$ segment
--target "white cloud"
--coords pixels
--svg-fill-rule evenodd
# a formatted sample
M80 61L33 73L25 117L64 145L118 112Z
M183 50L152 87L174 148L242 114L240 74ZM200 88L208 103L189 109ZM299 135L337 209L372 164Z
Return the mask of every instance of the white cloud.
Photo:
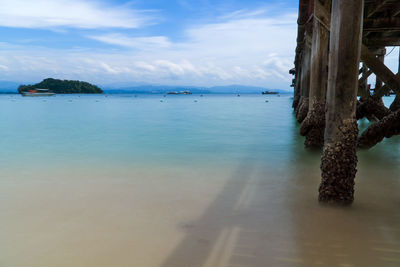
M71 79L82 79L98 83L111 83L115 81L172 84L189 84L203 86L231 84L243 84L288 89L292 77L287 73L293 64L297 26L296 21L297 15L293 13L276 16L269 16L267 11L264 16L260 16L261 12L254 10L246 14L241 10L239 18L224 19L218 23L193 25L187 28L184 41L174 42L164 36L134 37L118 33L90 36L90 38L115 46L113 50L67 50L33 49L29 51L25 49L13 49L11 59L6 49L0 50L0 64L9 67L8 74L12 76L20 72L21 68L32 66L29 73L22 71L29 77L46 77L54 75L60 78ZM125 47L121 51L117 47ZM45 58L51 61L41 60Z
M8 67L4 65L0 65L0 70L8 71L6 70L10 69Z
M92 29L97 28L136 28L142 25L148 18L138 11L132 9L125 6L109 6L99 1L89 0L0 0L0 26L26 28L54 28L61 27L84 28Z
M171 44L167 37L163 36L141 37L129 37L121 34L116 33L110 34L91 36L87 36L92 39L93 39L109 44L117 45L125 47L141 49L144 50L158 48L163 48L171 46Z

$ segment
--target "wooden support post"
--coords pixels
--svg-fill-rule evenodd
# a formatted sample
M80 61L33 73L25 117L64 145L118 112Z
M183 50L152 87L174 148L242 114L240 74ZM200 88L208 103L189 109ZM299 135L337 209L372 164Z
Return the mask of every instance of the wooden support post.
M314 15L312 41L311 66L309 100L309 110L306 118L302 123L300 131L301 135L306 136L305 146L311 148L322 148L324 140L325 118L325 103L327 86L328 70L329 37L329 30L323 21L330 21L330 1L327 2L325 7L320 1L316 0L314 7ZM327 10L327 12L322 12L319 10Z
M378 53L377 56L378 60L384 64L385 57L386 51L385 47L378 49ZM374 91L377 91L382 87L383 83L379 76L376 76L376 80L375 87Z
M297 115L300 104L301 96L301 88L302 66L304 53L303 49L304 49L305 38L306 24L309 16L308 12L309 10L310 0L299 0L298 23L297 43L295 63L296 75L296 83L295 85L293 107Z
M298 104L298 108L296 113L296 117L299 123L301 123L306 117L308 113L309 105L308 101L309 97L310 75L310 68L311 48L308 42L304 45L303 51L303 55L302 68L300 86L300 103ZM310 37L306 37L306 39L308 38Z
M327 106L326 119L325 140L321 166L322 176L322 180L319 189L319 201L324 202L346 204L352 203L354 199L354 181L356 173L357 158L356 151L356 143L358 132L358 128L355 113L356 109L361 41L364 0L333 0L332 7L329 64L328 85L326 105Z
M372 73L372 71L368 70L368 68L365 63L363 63L362 70L362 76L359 80L359 95L361 98L361 100L368 98L370 95L370 93L368 87L368 78Z
M392 111L396 111L400 110L400 94L398 93L397 92L395 100L393 102L390 107L391 112ZM399 57L398 74L396 75L400 76L400 48L399 50Z
M296 68L295 82L294 91L294 99L292 105L292 106L295 111L299 108L298 107L300 100L301 82L300 84L301 78L300 80L301 74L301 66L299 63L298 66Z

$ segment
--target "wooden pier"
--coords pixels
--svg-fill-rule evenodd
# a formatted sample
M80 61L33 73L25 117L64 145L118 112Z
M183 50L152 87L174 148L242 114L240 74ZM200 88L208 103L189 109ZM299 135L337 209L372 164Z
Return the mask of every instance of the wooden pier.
M294 97L293 106L298 122L301 123L300 134L305 136L305 146L312 148L323 148L321 168L322 179L319 191L319 201L343 204L351 204L354 199L354 182L357 164L357 148L370 148L384 139L400 133L400 68L396 75L384 64L387 46L400 46L400 0L300 0L299 7L297 44L295 60L295 68L290 71L293 76ZM396 99L390 107L386 109L381 98L391 92L396 93ZM357 120L367 118L372 122L369 128L359 135ZM375 87L371 89L367 79L372 73L376 76Z

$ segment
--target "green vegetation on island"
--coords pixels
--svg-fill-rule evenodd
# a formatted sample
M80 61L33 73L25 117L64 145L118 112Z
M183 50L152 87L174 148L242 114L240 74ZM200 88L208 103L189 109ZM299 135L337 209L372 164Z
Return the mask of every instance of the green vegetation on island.
M104 91L98 87L87 82L70 80L62 80L50 78L46 78L42 82L32 85L23 85L19 86L18 91L19 93L26 92L30 90L41 89L48 89L57 94L100 94Z

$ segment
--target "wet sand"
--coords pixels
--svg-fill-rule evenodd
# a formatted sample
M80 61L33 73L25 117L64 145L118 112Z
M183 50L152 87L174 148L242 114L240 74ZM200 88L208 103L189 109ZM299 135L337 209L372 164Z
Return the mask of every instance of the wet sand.
M48 168L44 170L16 171L1 174L0 203L1 220L0 225L0 266L154 266L171 267L206 266L400 266L400 185L396 170L370 165L369 154L361 155L356 192L356 201L353 206L345 208L318 205L316 200L319 180L318 165L318 155L293 160L296 164L288 168L272 168L261 162L244 160L231 167L211 168L172 168L162 167L155 169L106 168L95 171L87 169L64 170ZM299 158L310 153L303 151ZM389 167L396 162L386 161Z

